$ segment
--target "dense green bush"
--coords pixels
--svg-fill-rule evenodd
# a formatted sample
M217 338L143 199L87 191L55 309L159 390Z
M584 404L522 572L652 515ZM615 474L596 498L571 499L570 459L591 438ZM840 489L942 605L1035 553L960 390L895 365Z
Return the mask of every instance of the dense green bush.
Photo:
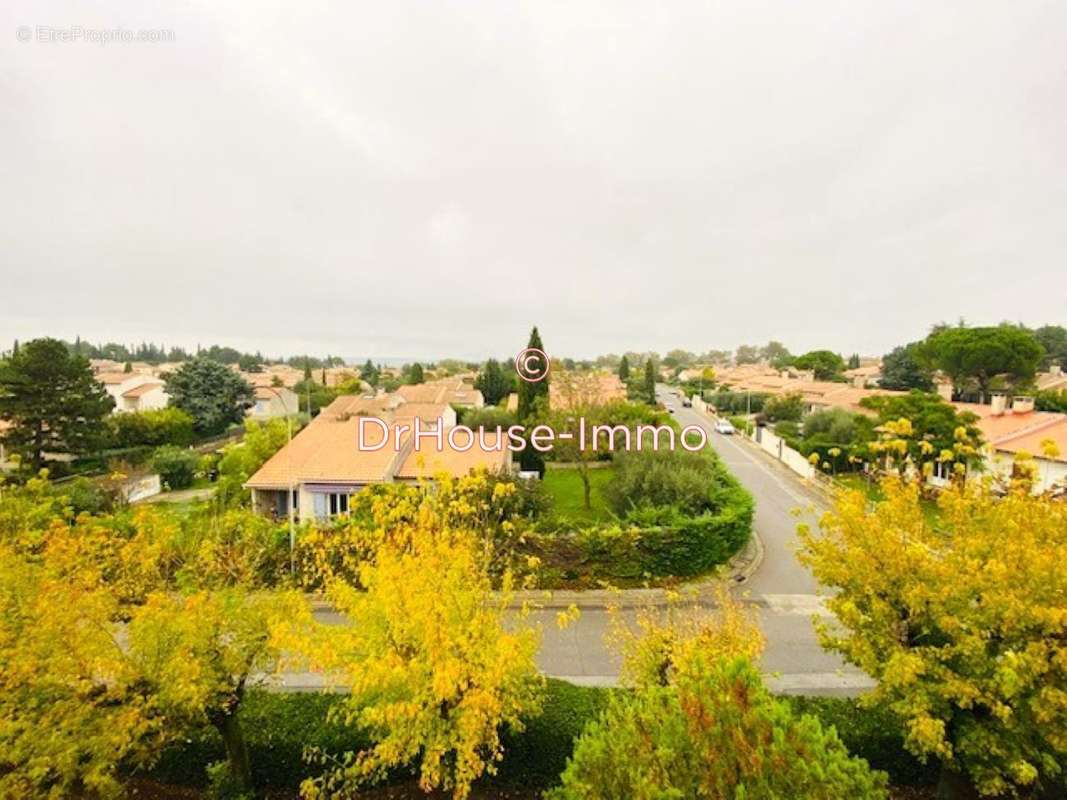
M602 496L615 514L622 518L636 509L672 507L686 514L699 514L718 508L717 494L723 481L724 471L712 451L693 452L677 449L664 449L622 452L615 455L613 477L602 489Z
M887 777L849 753L833 729L810 715L799 715L765 688L759 670L746 657L696 660L672 671L668 685L652 682L629 693L615 695L602 715L588 725L578 740L559 786L544 795L551 800L602 800L606 798L751 798L755 800L819 800L832 797L885 800Z
M85 477L79 477L56 487L57 492L66 498L73 516L83 513L95 515L107 513L113 510L116 498L114 492Z
M754 427L753 422L745 416L729 416L728 419L735 429L745 435L751 434Z
M326 722L328 708L344 699L342 695L326 693L274 693L254 689L249 691L240 712L247 740L256 785L261 788L292 789L315 771L302 759L305 746L341 753L368 747L368 743L355 729ZM543 714L527 721L525 731L504 734L504 759L499 765L498 782L539 789L555 785L571 754L574 741L588 723L598 718L615 690L580 686L549 678ZM886 771L895 785L924 785L935 781L938 769L935 763L923 765L902 748L903 735L895 719L883 711L862 709L854 699L786 697L796 713L811 714L825 726L833 726L849 752L866 759L872 767ZM193 731L163 750L151 777L166 783L201 786L207 781L206 766L225 757L221 742L214 728Z
M167 489L174 490L188 488L193 482L199 460L198 455L193 451L175 446L167 445L157 449L153 455L152 462L152 469L159 473L162 482Z
M161 409L138 412L125 412L110 415L106 421L106 440L108 449L131 448L141 446L149 446L156 447L165 445L188 446L194 439L193 419L189 414L178 408L169 407Z
M546 567L546 579L625 582L667 577L691 577L705 573L725 562L747 542L751 532L753 505L752 497L728 475L723 486L717 489L718 510L690 516L674 507L646 507L631 511L623 522L608 526L595 527L568 534L527 535L523 547L525 552L538 557Z
M721 390L710 396L710 401L717 411L724 414L737 413L759 413L763 408L769 397L767 393L757 393Z
M805 404L803 396L798 393L790 393L776 396L767 401L762 412L765 418L772 421L798 421L804 416Z
M729 473L712 451L693 452L663 449L616 453L612 479L599 490L620 521L575 531L527 536L524 545L526 553L537 556L545 566L543 578L550 582L594 581L623 582L669 577L690 577L702 574L727 561L750 537L753 509L752 498Z
M863 758L874 768L887 772L893 784L904 786L928 785L936 782L939 766L932 762L924 764L904 749L903 734L898 721L886 710L864 708L855 700L846 698L791 696L786 698L797 714L808 714L818 718L824 726L833 726L850 753Z

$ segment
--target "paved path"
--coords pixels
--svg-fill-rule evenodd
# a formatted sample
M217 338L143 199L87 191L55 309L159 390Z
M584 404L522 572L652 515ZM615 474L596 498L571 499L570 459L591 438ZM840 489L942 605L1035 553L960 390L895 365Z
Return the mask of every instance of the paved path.
M774 690L785 693L853 695L872 685L871 679L820 648L812 624L812 617L826 614L816 594L817 581L796 559L796 527L801 518L815 525L819 500L793 474L741 438L714 434L710 421L692 409L683 408L676 397L663 395L663 399L675 406L675 415L680 425L700 425L708 431L710 442L736 477L756 498L754 527L765 549L758 569L734 592L755 608L768 643L761 663ZM532 620L542 627L543 639L537 663L546 674L583 685L614 685L617 681L620 662L605 640L611 625L611 614L603 608L583 608L579 620L563 631L556 624L557 607L534 612ZM284 688L294 690L320 688L322 679L310 674L291 674L283 677ZM337 614L324 609L315 612L321 621L344 624ZM638 609L624 608L617 612L624 622L632 622ZM798 518L793 511L799 508L810 509Z
M204 500L208 499L215 493L215 486L212 487L163 492L135 502L135 504L177 503Z

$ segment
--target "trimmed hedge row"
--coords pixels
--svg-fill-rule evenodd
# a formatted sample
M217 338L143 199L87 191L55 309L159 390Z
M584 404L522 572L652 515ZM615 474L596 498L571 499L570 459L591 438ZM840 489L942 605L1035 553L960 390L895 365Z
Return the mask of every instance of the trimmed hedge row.
M545 566L545 579L560 578L564 581L578 579L612 582L672 577L687 578L704 574L727 561L747 543L751 534L754 505L751 495L729 475L723 475L723 486L718 491L718 510L690 517L672 508L635 510L623 523L589 529L570 534L529 534L522 551L539 557Z
M241 714L256 784L262 788L293 788L314 771L302 760L305 747L317 747L335 753L365 748L369 742L355 730L326 723L327 709L344 699L342 695L315 693L272 693L256 690L248 693ZM573 743L587 723L599 715L614 690L578 686L550 678L543 714L529 721L525 731L504 736L505 755L494 782L538 788L555 785L573 749ZM935 763L923 764L905 751L899 725L886 713L860 708L854 699L787 697L797 712L816 716L825 725L833 725L850 752L867 760L871 766L887 772L893 785L928 785L936 780L937 767ZM224 757L221 741L212 729L165 749L151 776L165 783L199 786L205 784L205 766Z

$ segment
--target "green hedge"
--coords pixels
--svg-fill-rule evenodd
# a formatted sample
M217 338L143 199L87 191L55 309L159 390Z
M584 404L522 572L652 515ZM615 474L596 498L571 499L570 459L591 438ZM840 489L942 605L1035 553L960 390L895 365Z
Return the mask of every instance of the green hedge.
M628 582L667 577L689 578L704 574L727 561L747 543L751 534L754 505L751 495L723 468L719 467L712 511L690 516L672 506L637 508L618 523L592 527L572 533L527 534L522 546L523 554L538 556L543 565L541 576L543 586L558 581Z
M325 723L328 707L343 700L343 695L316 693L270 693L250 690L241 712L256 784L262 788L286 789L295 787L313 771L303 762L304 747L319 747L333 753L362 749L369 743L355 730ZM505 754L494 782L537 789L555 785L572 751L574 741L589 721L597 717L607 702L611 689L581 687L550 678L543 714L529 721L524 732L506 734L503 739ZM931 784L936 780L937 766L934 762L924 765L904 750L901 730L893 718L882 711L862 709L854 699L787 697L794 710L817 717L825 725L833 725L850 752L867 760L872 767L886 771L894 785L911 786ZM213 730L206 730L166 749L150 775L164 783L199 786L204 785L206 765L224 757L221 742Z

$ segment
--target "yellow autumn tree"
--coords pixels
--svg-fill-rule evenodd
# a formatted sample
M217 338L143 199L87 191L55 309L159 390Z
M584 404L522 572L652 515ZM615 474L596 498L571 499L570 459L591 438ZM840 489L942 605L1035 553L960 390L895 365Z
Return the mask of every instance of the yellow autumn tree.
M835 590L826 600L839 624L822 628L823 642L879 681L868 702L884 704L903 720L907 747L920 756L938 758L943 765L941 790L944 797L966 797L975 790L993 796L1056 781L1067 761L1067 556L1067 505L1031 495L1025 481L1015 486L1003 497L994 496L987 483L972 481L940 494L936 518L924 513L918 485L891 476L882 483L885 501L872 506L862 492L843 491L821 523L821 534L802 527L803 557L821 583Z
M209 725L216 729L224 745L232 785L244 791L252 787L252 770L239 713L250 680L273 669L281 654L275 630L307 614L307 604L299 594L291 592L248 592L236 587L213 591L199 591L186 595L158 592L149 596L144 604L133 609L126 636L128 658L157 709L167 715L172 731Z
M354 624L318 629L312 637L300 626L293 638L294 648L305 650L311 665L350 690L349 698L332 713L337 719L367 731L373 743L369 749L337 756L318 754L332 768L302 787L306 798L337 796L383 777L390 768L417 764L422 788L448 788L456 798L466 798L474 780L493 771L502 754L501 728L522 729L523 718L539 711L544 684L533 663L540 638L535 630L519 621L505 622L511 590L510 574L503 574L501 590L494 592L483 538L466 527L453 527L453 520L466 518L459 508L449 515L436 503L424 503L412 514L397 515L389 535L359 568L359 588L343 580L332 580L327 589L328 600Z
M0 547L0 762L0 797L61 798L89 795L109 798L122 795L118 774L119 764L146 764L165 735L165 718L123 648L118 624L119 597L91 572L55 576L39 563L32 563L7 547Z

